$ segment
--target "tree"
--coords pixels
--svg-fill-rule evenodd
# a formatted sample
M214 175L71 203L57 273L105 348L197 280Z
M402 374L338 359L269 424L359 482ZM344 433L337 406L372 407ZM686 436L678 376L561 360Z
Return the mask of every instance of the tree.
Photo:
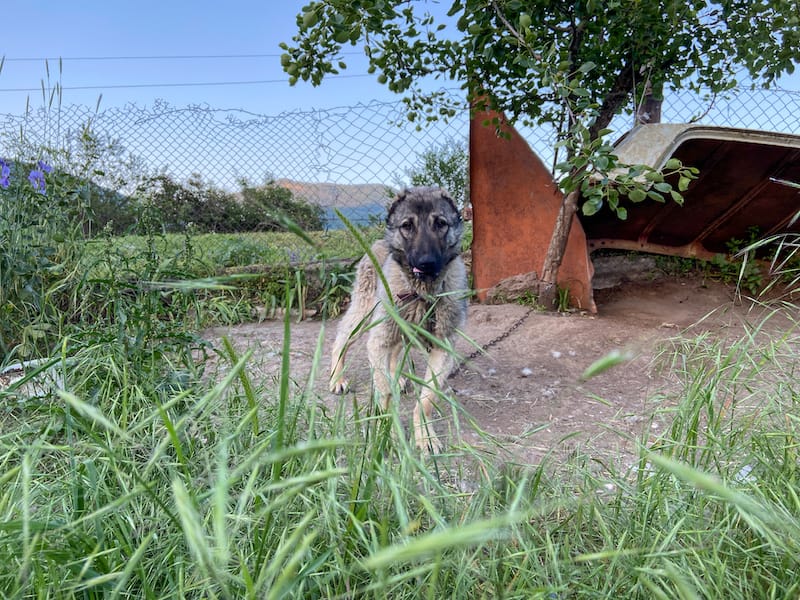
M149 179L143 191L155 209L164 232L182 232L191 223L200 232L234 233L241 232L281 230L284 226L283 219L288 218L305 230L321 230L324 226L324 209L301 198L295 197L291 191L272 182L256 186L243 181L239 193L235 194L219 189L203 180L200 175L194 174L186 183L180 183L168 175L162 174Z
M419 157L417 161L406 173L412 185L437 185L447 190L455 201L458 207L463 209L465 205L469 203L469 157L467 145L465 140L449 139L445 143L428 147Z
M410 120L431 120L453 113L440 107L441 92L428 92L430 78L462 82L472 107L500 110L512 121L556 126L565 159L557 165L564 198L541 279L553 285L576 209L590 215L606 204L623 219L627 214L619 202L621 194L633 201L676 199L695 173L674 162L668 166L672 179L644 167L620 165L605 140L612 117L625 110L634 111L648 88L657 98L666 89L710 89L714 94L736 86L739 72L749 75L754 85L770 86L780 74L792 72L800 54L800 11L796 0L653 0L453 0L445 22L436 22L428 2L401 0L313 0L297 18L298 31L292 45L283 44L282 64L292 84L301 79L319 85L326 75L348 68L341 48L362 43L371 69L390 90L404 94ZM456 34L447 29L455 21Z
M283 229L284 225L282 220L285 216L301 228L308 231L320 230L324 229L325 211L321 207L302 198L295 197L291 190L280 186L271 181L259 186L243 185L241 191L242 205L248 216L247 220L251 225L249 230L272 231Z

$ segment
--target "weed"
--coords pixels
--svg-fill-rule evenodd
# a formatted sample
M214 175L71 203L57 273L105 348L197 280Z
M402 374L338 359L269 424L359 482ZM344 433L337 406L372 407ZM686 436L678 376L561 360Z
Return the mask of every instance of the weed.
M563 288L559 287L557 290L557 311L562 312L568 312L570 305L570 292L569 288Z
M524 306L538 310L544 310L544 307L540 304L538 294L530 290L525 290L515 301L515 303ZM503 303L504 301L502 298L498 298L498 302Z

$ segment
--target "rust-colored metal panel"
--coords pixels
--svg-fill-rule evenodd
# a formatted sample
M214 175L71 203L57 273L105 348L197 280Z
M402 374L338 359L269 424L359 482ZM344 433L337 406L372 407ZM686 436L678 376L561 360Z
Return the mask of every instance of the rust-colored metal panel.
M484 121L503 116L494 113L479 113L473 116L470 127L470 194L473 212L472 273L479 300L485 300L488 289L507 277L534 271L541 276L545 256L562 199L562 195L548 170L521 136L511 126L504 126L508 139L497 137L494 126L483 125ZM586 238L579 222L575 217L558 278L558 286L570 289L571 304L596 313L591 284L593 269L588 255Z
M753 230L765 235L786 230L791 219L800 209L800 195L797 190L773 180L800 182L800 136L751 130L683 124L656 124L639 126L625 136L617 145L617 153L623 163L644 164L661 168L671 156L680 159L685 165L697 167L701 173L684 195L685 202L682 207L670 201L663 205L649 200L639 204L627 203L628 219L622 222L608 209L590 217L581 216L590 249L617 248L680 256L707 258L727 251L727 244L731 239L747 240ZM800 231L796 223L791 230Z

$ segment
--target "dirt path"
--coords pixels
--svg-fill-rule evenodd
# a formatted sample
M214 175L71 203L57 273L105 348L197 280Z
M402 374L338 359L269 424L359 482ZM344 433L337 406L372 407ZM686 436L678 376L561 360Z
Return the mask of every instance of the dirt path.
M674 384L658 367L657 355L668 339L707 331L715 335L728 335L740 330L744 321L757 319L747 303L736 301L734 287L696 278L665 277L645 282L626 282L596 293L598 316L576 313L561 314L534 312L518 328L484 354L469 362L449 380L461 407L517 461L533 463L552 450L568 452L581 444L593 456L624 458L633 448L632 438L640 438L643 431L657 433L669 423L668 407L673 403L666 391ZM269 322L208 330L209 339L227 335L238 349L253 348L255 352L251 367L256 377L277 377L280 368L283 322ZM465 335L482 345L508 330L529 309L519 305L475 305L470 307ZM306 381L322 324L318 321L306 321L292 325L292 374L300 381ZM348 374L359 398L368 399L371 384L363 342L350 353ZM613 350L631 352L632 359L583 383L579 377L589 365ZM461 436L453 436L452 413L435 425L441 436L453 443L486 444L479 434L462 424ZM329 355L325 354L315 388L325 403L340 401L326 391ZM325 353L329 351L337 321L325 325ZM457 349L465 356L474 349L466 340L458 340ZM414 399L409 395L403 402L410 415Z

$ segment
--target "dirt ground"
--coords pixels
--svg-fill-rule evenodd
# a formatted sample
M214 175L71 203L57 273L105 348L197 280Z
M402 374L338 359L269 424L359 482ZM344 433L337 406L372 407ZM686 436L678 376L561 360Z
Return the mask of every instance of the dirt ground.
M743 323L757 318L749 302L742 300L733 286L697 277L678 278L657 273L650 261L636 267L613 268L595 278L598 314L533 312L504 339L464 365L449 381L458 404L497 445L465 424L464 414L457 434L451 409L445 406L435 426L441 438L454 446L466 444L509 453L508 459L534 465L546 452L571 452L577 448L603 461L612 457L626 463L633 455L634 439L659 434L670 423L669 409L674 403L675 380L664 367L663 349L671 347L670 339L707 332L715 336L728 336L741 330ZM254 377L278 377L283 333L283 321L269 321L206 331L210 340L226 334L238 349L253 348L252 369ZM472 305L464 333L481 346L508 331L530 309L520 305ZM291 365L293 376L303 385L307 379L322 323L313 319L292 324ZM350 352L348 374L358 400L368 400L371 388L364 341ZM323 402L333 404L343 400L326 392L329 351L338 321L325 324L325 354L314 388ZM588 366L614 350L630 353L630 360L582 383L581 376ZM464 338L455 345L462 355L469 355L475 348ZM404 400L403 408L409 416L414 400L411 391Z

